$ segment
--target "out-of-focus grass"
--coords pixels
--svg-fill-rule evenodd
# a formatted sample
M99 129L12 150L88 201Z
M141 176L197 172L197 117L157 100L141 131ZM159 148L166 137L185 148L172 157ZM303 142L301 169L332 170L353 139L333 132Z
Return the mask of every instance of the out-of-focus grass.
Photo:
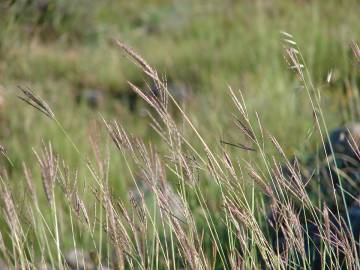
M77 4L63 0L50 5L48 13L42 14L34 0L28 5L23 1L17 1L9 7L5 4L1 7L0 52L0 82L5 90L5 104L1 111L1 144L6 147L14 166L8 165L11 179L22 178L21 163L25 160L31 171L37 167L32 151L39 148L42 140L51 140L57 153L74 169L79 171L79 178L85 182L91 177L80 158L86 158L91 151L87 137L96 129L101 131L100 114L106 118L117 118L132 132L148 141L158 142L149 125L149 118L140 115L141 106L150 109L141 103L136 113L130 112L125 101L107 98L97 111L75 104L75 91L94 87L106 93L112 92L125 93L130 91L127 81L143 84L144 76L111 42L111 38L119 38L135 48L170 81L181 81L192 87L193 95L185 107L197 127L209 144L218 145L221 138L228 141L241 142L242 138L233 123L232 106L227 87L242 88L249 111L259 113L261 120L284 147L288 154L305 154L318 142L309 136L313 130L312 114L306 94L292 73L288 71L283 56L280 30L287 31L296 37L307 61L315 84L321 88L323 107L330 129L344 122L357 120L357 115L348 113L340 108L349 101L344 93L345 82L349 81L354 94L356 90L353 80L358 80L351 58L350 42L360 38L359 18L360 8L358 1L184 1L179 2L157 1L81 1ZM30 86L53 106L58 118L83 155L79 157L69 142L54 124L16 99L16 85ZM131 185L130 173L109 145L112 159L109 178L117 195L124 196ZM325 83L329 71L333 74L334 82L330 86ZM63 230L70 230L64 223ZM238 151L229 147L228 151ZM217 190L210 185L209 190Z

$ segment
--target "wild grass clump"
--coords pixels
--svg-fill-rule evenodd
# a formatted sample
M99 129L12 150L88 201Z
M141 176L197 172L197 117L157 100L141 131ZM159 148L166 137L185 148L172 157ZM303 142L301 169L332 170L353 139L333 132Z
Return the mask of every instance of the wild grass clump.
M322 107L321 92L314 86L305 61L292 35L283 32L284 51L290 70L294 71L306 93L312 109L313 133L321 142L320 152L326 154L324 167L313 166L311 172L299 158L288 157L281 145L262 120L262 116L248 108L242 92L228 89L235 108L232 112L241 142L230 142L223 140L217 145L210 144L185 110L168 91L167 83L147 61L123 42L116 40L116 44L149 78L154 86L142 89L129 81L129 87L151 107L148 113L151 125L163 143L162 147L146 142L128 131L126 125L101 117L102 130L93 130L90 142L92 156L80 151L58 120L55 113L48 104L29 89L21 87L21 99L38 110L60 129L79 158L79 167L73 168L58 154L52 143L43 143L42 149L33 150L40 171L31 172L23 162L25 192L9 181L5 169L0 174L0 194L3 214L0 222L5 223L0 243L1 256L5 263L17 269L37 269L45 264L53 269L82 268L101 269L180 269L357 269L359 265L358 245L359 231L355 223L357 198L350 200L346 189L349 176L333 157L337 154L331 142ZM114 159L112 155L120 155L123 167L127 169L133 184L126 197L116 196L116 183L109 181L109 170ZM175 119L168 109L174 105L182 120ZM77 175L80 167L88 171L83 182ZM45 197L37 190L36 179L41 179ZM100 140L102 132L106 132L113 144ZM70 248L75 250L75 265L67 252ZM359 194L359 184L355 183L352 193ZM353 44L354 55L359 57L358 46ZM324 185L329 185L331 192L324 194ZM1 145L0 154L7 156L5 149ZM79 238L88 245L78 246ZM267 145L271 145L275 152L269 153ZM358 146L355 142L353 152L358 153ZM359 164L358 160L353 160L356 170ZM324 169L328 178L318 172ZM233 146L239 151L228 151ZM70 244L65 244L64 239L70 239ZM16 196L20 191L25 196ZM122 173L119 169L119 182Z

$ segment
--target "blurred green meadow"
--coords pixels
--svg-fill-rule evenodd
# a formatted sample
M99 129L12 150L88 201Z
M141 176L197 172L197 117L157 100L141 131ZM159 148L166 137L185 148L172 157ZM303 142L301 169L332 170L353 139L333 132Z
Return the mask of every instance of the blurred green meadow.
M43 132L45 127L51 128L41 117L15 99L17 85L25 86L35 90L54 107L58 117L75 140L83 142L89 120L97 119L96 114L109 114L123 121L129 129L136 129L139 136L152 136L146 119L139 117L139 112L130 112L127 98L114 99L113 95L131 95L127 80L143 88L146 82L141 70L125 58L111 40L118 38L134 48L170 82L184 83L191 93L185 106L196 123L213 131L207 135L217 142L222 135L233 139L232 126L231 104L228 87L243 90L248 107L259 114L268 127L290 153L302 149L312 125L309 103L294 74L289 71L283 56L283 44L280 31L286 31L294 36L303 54L314 82L320 87L325 111L331 128L358 116L356 111L346 111L349 96L356 95L356 78L350 43L359 39L358 12L360 8L357 1L271 1L134 1L130 3L117 1L45 1L5 1L1 4L0 57L1 82L5 98L2 113L3 122L2 135L7 144L14 144L14 161L17 157L17 153L27 151L19 148L19 141L26 140L30 146L36 146L36 138L57 135ZM96 112L75 103L77 93L88 89L96 89L110 95ZM326 83L327 75L331 73L331 85ZM37 128L29 129L36 122Z
M335 0L322 1L304 0L291 1L279 0L240 0L177 1L149 0L118 1L62 0L2 0L0 4L0 144L7 150L7 158L1 157L0 166L5 169L11 187L20 212L24 212L24 223L28 222L27 196L23 169L24 163L38 181L39 199L44 219L52 222L45 195L41 193L40 167L33 152L41 152L43 143L51 142L54 150L72 171L77 171L80 192L85 201L93 202L93 180L86 164L96 161L92 141L100 141L100 152L109 153L110 158L108 178L114 196L126 199L130 190L134 188L133 179L137 173L133 162L124 158L112 143L102 120L116 119L130 133L153 145L160 153L166 149L166 145L150 125L152 108L133 93L128 81L142 88L152 88L151 83L139 67L128 58L113 41L118 39L130 46L155 68L168 85L183 89L180 104L206 142L220 153L223 148L240 159L244 157L256 161L261 157L220 142L242 143L244 137L233 122L237 117L229 89L242 92L250 118L256 123L259 118L265 129L277 138L288 156L306 157L321 143L314 123L313 110L307 94L296 75L289 67L284 56L284 36L281 31L290 33L301 50L314 85L319 91L322 111L329 129L351 122L358 121L360 116L359 97L359 68L354 59L350 44L360 39L360 3L356 0L339 1ZM69 207L59 195L56 203L58 211L63 250L72 248L75 234L77 246L93 245L91 237L81 231L81 224L74 234L67 218ZM19 99L19 87L29 88L49 104L64 130L48 118ZM200 176L209 208L216 220L217 213L221 208L219 188L210 180L212 176L205 174ZM203 147L172 104L170 111L187 138L199 150ZM263 146L269 154L278 155L273 146L269 144ZM198 225L206 227L206 220L199 214ZM88 210L93 213L102 208L97 205ZM41 244L34 243L36 253L41 251ZM196 211L197 203L189 201ZM2 228L3 235L7 228L3 223ZM29 228L29 240L33 236ZM79 154L72 143L79 149Z

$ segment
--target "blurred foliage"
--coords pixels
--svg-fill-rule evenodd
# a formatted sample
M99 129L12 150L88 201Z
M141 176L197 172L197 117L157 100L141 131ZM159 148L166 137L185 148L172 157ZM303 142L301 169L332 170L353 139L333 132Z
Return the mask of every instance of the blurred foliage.
M150 119L142 112L150 108L141 103L135 113L129 110L127 100L129 89L126 81L131 81L144 88L148 82L140 70L123 56L111 39L118 38L132 46L165 76L170 84L174 82L183 82L190 86L193 93L189 102L183 106L210 146L220 149L220 138L237 143L244 139L234 124L233 105L229 96L228 86L242 90L252 117L257 124L255 112L259 113L262 123L279 141L288 155L309 155L319 142L315 137L312 112L306 93L283 59L283 42L279 31L291 32L301 49L316 87L321 89L323 108L330 129L346 122L359 120L359 109L350 105L358 102L359 72L353 61L349 43L360 39L360 5L358 0L339 1L335 0L323 1L301 0L296 1L274 0L241 1L225 0L198 1L192 0L177 1L151 0L116 1L112 0L97 1L87 0L9 0L0 2L0 86L3 90L6 101L0 112L0 144L6 146L14 166L7 165L11 179L22 178L22 161L26 161L31 169L38 170L32 150L40 148L42 139L52 141L56 150L71 167L79 171L79 178L86 182L89 176L79 157L59 129L31 108L25 106L16 99L16 84L30 86L51 105L70 136L87 157L92 151L87 138L95 130L101 133L105 148L112 144L99 123L99 113L106 118L119 119L131 133L157 145L160 152L164 147L156 133L149 127ZM126 197L127 190L133 186L130 173L113 147L109 147L112 155L109 178L117 195ZM75 101L76 92L93 88L106 94L105 102L95 111L82 104L78 105ZM217 191L211 183L205 183L206 190L213 194ZM221 207L209 197L209 205L218 211ZM205 227L203 219L199 217L199 230ZM225 226L214 214L219 229ZM332 82L326 85L326 78L331 71ZM264 145L270 153L276 152L271 146ZM227 147L229 151L237 153L238 149ZM184 128L187 135L192 138L193 134ZM120 101L114 97L114 93L122 97ZM220 238L228 239L225 232ZM64 224L64 230L71 230Z
M44 41L52 41L63 37L69 41L74 41L88 38L95 33L95 28L93 23L94 15L93 9L94 11L93 1L83 0L75 1L61 0L57 1L41 0L16 0L3 3L1 8L2 10L3 16L2 20L6 21L9 24L18 26L25 37L31 37L38 34Z

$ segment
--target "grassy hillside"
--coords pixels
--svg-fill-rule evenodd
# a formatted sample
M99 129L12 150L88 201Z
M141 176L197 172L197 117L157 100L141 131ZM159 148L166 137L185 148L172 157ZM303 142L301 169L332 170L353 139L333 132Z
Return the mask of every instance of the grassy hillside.
M261 186L273 182L274 169L294 157L318 170L317 157L322 155L329 130L359 120L359 65L353 50L360 36L359 18L360 4L357 0L339 1L275 1L191 1L136 0L132 1L11 0L0 2L0 144L3 148L1 161L2 215L0 227L7 251L1 253L2 260L21 268L32 267L42 260L60 269L66 251L80 247L105 261L116 250L118 259L124 258L126 268L206 268L227 269L236 264L237 256L251 255L244 263L245 270L263 265L284 268L280 260L256 230L261 230L267 238L266 217L270 209L269 197L262 193ZM302 205L312 218L323 213L328 199L313 193ZM177 195L184 211L178 220L165 210L177 208L164 202ZM142 100L128 82L132 83L148 94L158 91L156 104ZM34 103L36 108L46 103L54 114L48 117L19 99L19 94ZM283 197L282 206L297 205L297 192L293 203L292 195ZM168 92L176 98L176 105L170 97L167 109L161 95ZM331 245L324 240L324 254L333 259ZM139 204L146 208L147 224L138 212ZM158 72L148 75L142 58ZM299 257L296 251L288 256L299 265ZM114 120L127 131L118 130L109 123ZM244 130L243 123L250 128L256 140ZM290 48L296 49L298 59L294 62ZM168 182L174 195L166 194ZM250 218L241 225L234 220ZM49 150L42 161L40 151ZM114 224L124 224L114 233ZM321 174L309 174L316 180ZM341 192L338 204L344 204ZM117 40L127 45L121 49ZM238 239L240 231L245 239ZM303 65L298 71L296 63Z

